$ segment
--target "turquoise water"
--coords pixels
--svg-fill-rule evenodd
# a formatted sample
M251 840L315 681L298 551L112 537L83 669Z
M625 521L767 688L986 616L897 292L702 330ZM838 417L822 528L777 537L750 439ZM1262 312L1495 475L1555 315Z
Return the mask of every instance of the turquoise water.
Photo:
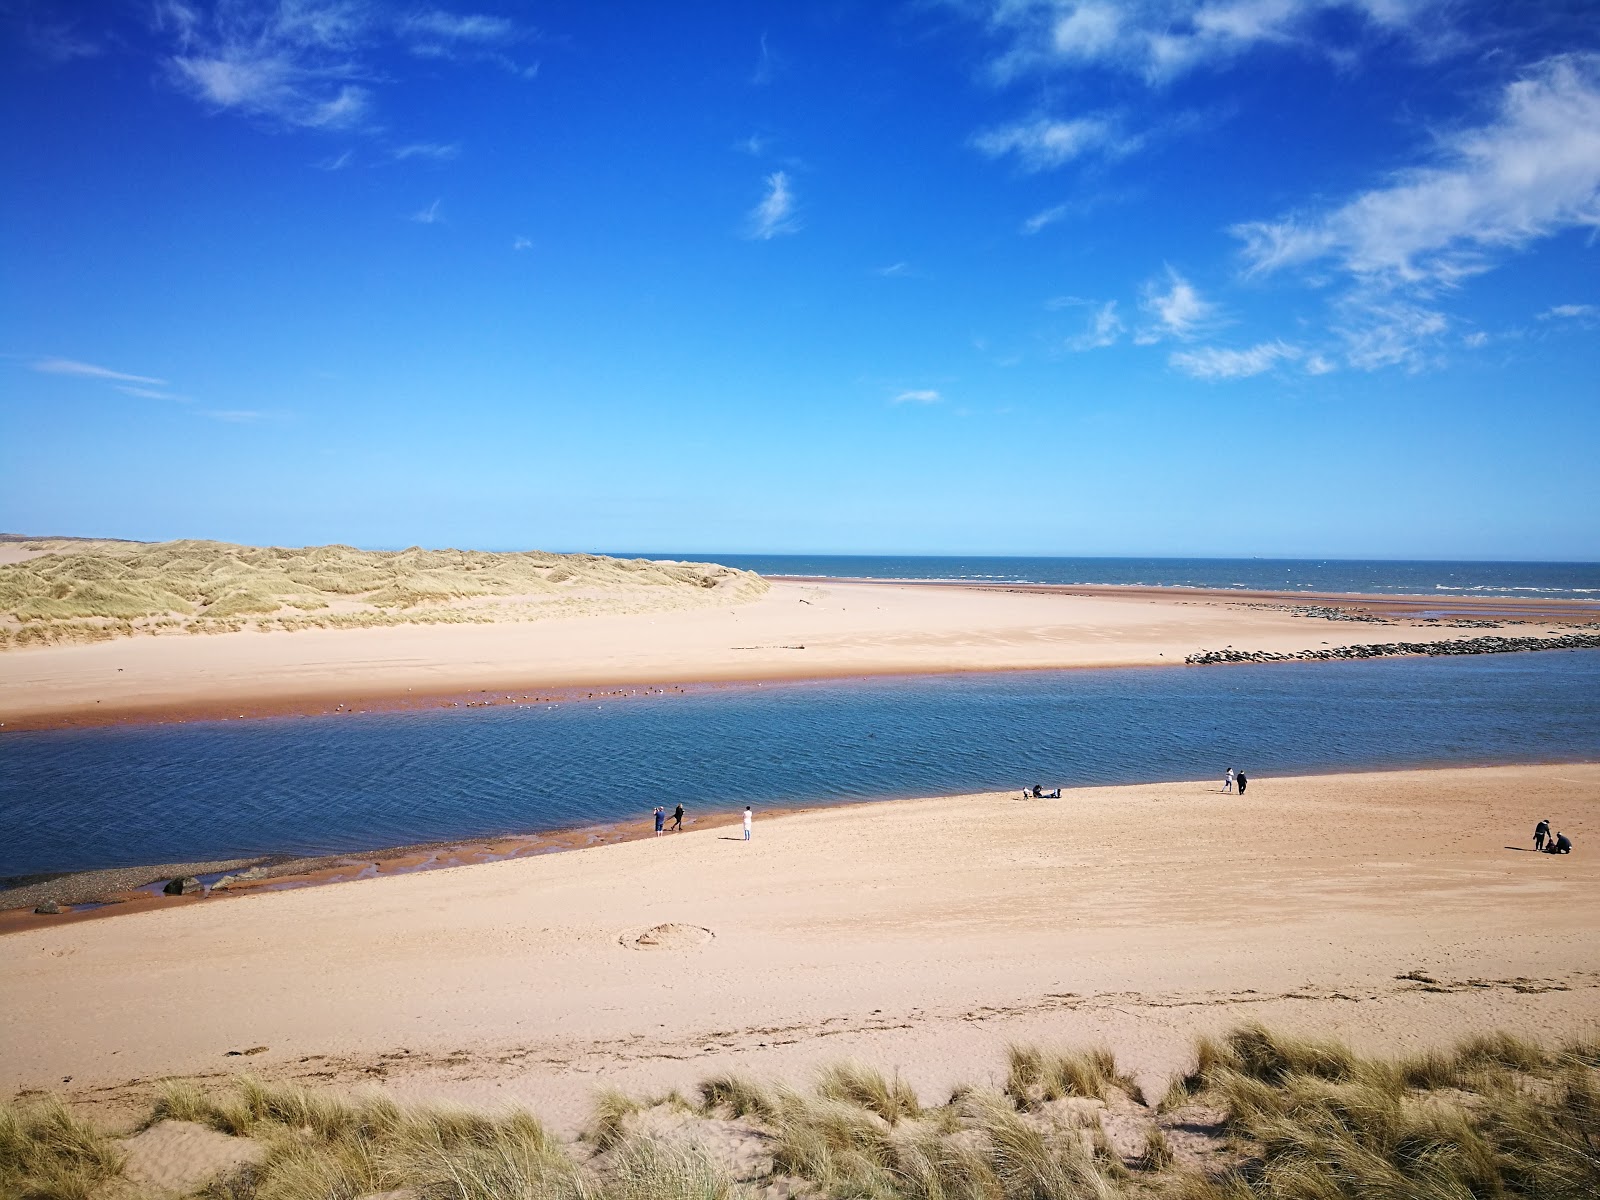
M654 804L684 803L694 811L879 799L983 790L1218 777L1227 766L1243 767L1267 796L1272 776L1415 765L1600 760L1600 650L1450 658L1236 667L1091 670L729 687L617 701L5 734L0 744L0 876L277 853L327 853L645 818Z
M1175 586L1241 589L1439 595L1469 594L1528 598L1600 599L1600 563L1490 562L1444 561L1235 559L794 555L734 555L701 552L643 555L652 558L708 559L763 574L1027 583Z

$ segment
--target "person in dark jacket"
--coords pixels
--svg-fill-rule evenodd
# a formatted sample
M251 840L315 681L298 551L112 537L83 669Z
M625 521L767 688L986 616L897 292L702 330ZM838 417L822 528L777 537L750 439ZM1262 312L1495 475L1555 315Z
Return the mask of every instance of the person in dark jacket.
M1572 844L1570 840L1564 833L1558 832L1552 845L1552 853L1567 854L1571 852Z
M1537 824L1534 831L1534 843L1536 851L1542 851L1550 834L1550 827L1547 819L1541 819Z
M1242 795L1245 793L1248 780L1244 772L1240 771L1235 771L1235 781L1238 794Z
M680 803L675 806L673 813L673 822L671 827L672 831L681 831L683 818L685 814L685 810L683 805Z

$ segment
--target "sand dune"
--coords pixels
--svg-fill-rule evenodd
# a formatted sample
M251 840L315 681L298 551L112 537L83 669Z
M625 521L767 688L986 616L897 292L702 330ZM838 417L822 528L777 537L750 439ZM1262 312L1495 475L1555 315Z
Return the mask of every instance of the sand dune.
M104 641L125 637L195 633L256 632L525 621L608 612L658 611L725 603L760 595L767 585L758 575L714 564L625 559L585 554L442 550L366 551L340 545L298 548L258 547L194 540L159 543L121 543L55 539L0 543L0 649Z
M227 1072L243 1061L270 1076L339 1084L380 1081L403 1095L525 1100L556 1120L576 1124L600 1083L641 1091L690 1084L723 1067L801 1079L819 1064L853 1056L902 1072L927 1092L992 1074L1007 1042L1109 1042L1125 1064L1157 1090L1191 1052L1193 1035L1258 1018L1281 1028L1335 1033L1368 1050L1410 1049L1491 1027L1559 1039L1600 1019L1600 939L1590 913L1600 870L1588 849L1600 831L1600 765L1401 772L1257 781L1242 799L1198 783L1083 789L1051 802L980 796L887 803L761 819L750 844L713 829L552 856L304 890L176 903L175 908L0 937L0 1087L60 1086L85 1097L165 1074ZM1568 858L1523 850L1536 817L1549 815L1578 845Z

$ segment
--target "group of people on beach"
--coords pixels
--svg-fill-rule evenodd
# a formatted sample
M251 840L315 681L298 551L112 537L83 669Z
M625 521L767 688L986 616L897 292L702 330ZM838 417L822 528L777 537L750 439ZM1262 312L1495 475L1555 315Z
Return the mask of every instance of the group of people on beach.
M1562 832L1558 831L1552 835L1549 819L1541 819L1537 824L1534 831L1534 846L1536 851L1555 854L1571 853L1572 844L1569 838Z
M1221 789L1223 793L1232 793L1237 789L1237 794L1241 795L1245 793L1248 781L1247 777L1243 771L1230 767L1224 775Z
M654 831L658 835L667 830L667 815L664 807L657 805L653 811ZM681 832L685 809L683 803L678 803L672 811L670 832ZM743 814L743 841L751 841L753 816L752 808L747 805Z

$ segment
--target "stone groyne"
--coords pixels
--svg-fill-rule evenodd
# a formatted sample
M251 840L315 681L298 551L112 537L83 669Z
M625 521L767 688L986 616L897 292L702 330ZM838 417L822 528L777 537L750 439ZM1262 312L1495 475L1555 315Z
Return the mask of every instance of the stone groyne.
M1600 633L1571 633L1556 636L1536 637L1485 636L1449 641L1425 642L1396 642L1343 646L1286 653L1227 649L1197 652L1186 657L1186 665L1210 665L1232 663L1353 660L1416 655L1433 656L1506 653L1528 651L1571 649L1600 649Z

